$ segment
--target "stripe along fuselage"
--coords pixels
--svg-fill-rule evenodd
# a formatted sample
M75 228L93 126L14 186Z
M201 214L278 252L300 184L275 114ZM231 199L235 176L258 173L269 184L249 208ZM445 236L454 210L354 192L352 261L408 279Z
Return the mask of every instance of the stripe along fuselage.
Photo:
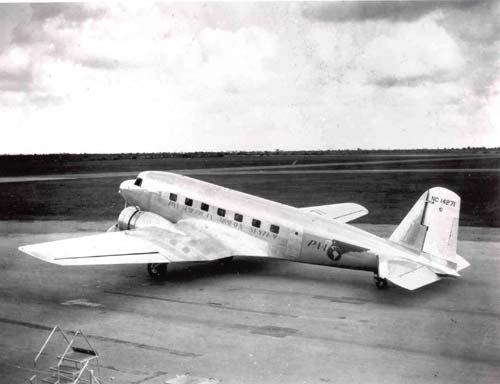
M352 226L289 206L184 176L165 172L147 171L139 174L136 180L126 180L120 186L120 192L129 205L138 206L141 210L155 213L174 223L184 219L194 219L206 220L230 227L266 242L268 256L273 257L314 264L377 272L378 264L378 256L366 250L375 248L385 250L384 254L402 257L419 258L419 254L405 248L396 246L389 241Z

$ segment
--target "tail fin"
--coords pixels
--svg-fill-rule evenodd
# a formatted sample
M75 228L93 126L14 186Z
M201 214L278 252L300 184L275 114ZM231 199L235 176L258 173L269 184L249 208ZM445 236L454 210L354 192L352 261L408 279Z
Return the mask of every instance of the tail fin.
M445 259L448 265L457 270L465 268L468 264L465 260L456 254L458 229L460 205L460 197L450 190L440 187L434 187L425 192L416 203L390 237L390 240L414 249L420 252L425 252L441 259Z

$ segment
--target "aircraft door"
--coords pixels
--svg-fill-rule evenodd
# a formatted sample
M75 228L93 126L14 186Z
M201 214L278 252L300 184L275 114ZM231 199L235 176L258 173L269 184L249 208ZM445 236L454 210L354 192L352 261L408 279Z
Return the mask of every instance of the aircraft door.
M288 238L286 250L286 255L290 258L297 258L300 256L301 252L303 233L302 228L295 227L297 228L290 228L288 234Z

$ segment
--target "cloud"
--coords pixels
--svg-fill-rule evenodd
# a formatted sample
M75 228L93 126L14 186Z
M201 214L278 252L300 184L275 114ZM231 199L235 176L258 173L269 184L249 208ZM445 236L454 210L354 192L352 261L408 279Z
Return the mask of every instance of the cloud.
M431 73L402 77L393 76L379 77L372 80L373 84L384 88L397 87L395 86L408 87L414 87L419 86L425 83L431 82L436 83L446 82L451 80L447 72L439 71Z
M418 0L416 1L351 1L333 2L314 4L306 4L303 10L303 15L309 19L325 22L351 22L373 20L408 21L414 21L432 12L442 9L465 9L474 7L483 2L479 0L432 1L424 0Z
M468 81L468 86L477 97L486 98L494 97L492 91L495 84L500 75L500 57L498 53L500 52L500 2L496 1L489 2L481 2L470 12L458 10L444 14L440 23L456 41L464 56L467 58L464 70L467 74L464 78Z
M9 44L22 45L26 45L37 44L45 42L57 44L60 40L53 34L54 30L64 30L70 28L78 28L87 21L92 20L98 20L103 18L107 15L107 10L90 4L66 3L36 3L34 4L13 4L5 6L6 16L4 16L10 23L9 27L10 31L2 31L3 36L10 36Z
M364 53L360 59L363 65L368 71L368 81L378 83L383 79L392 79L395 85L403 83L418 84L419 81L433 81L438 82L448 79L457 78L461 73L464 62L461 51L455 41L444 28L438 25L432 17L427 17L409 25L392 27L389 33L377 35L365 48Z
M82 23L90 19L98 19L103 18L106 14L106 9L99 7L97 8L87 4L71 3L35 3L30 5L32 12L32 22L43 21L50 19L60 18L67 22L76 23Z
M19 71L15 73L0 70L0 91L21 92L30 92L33 88L33 75L30 70Z
M243 28L233 32L229 31L204 29L199 37L202 60L200 67L201 73L200 80L211 88L227 89L234 93L240 90L258 89L262 87L272 74L266 66L267 60L271 59L276 53L277 40L275 35L263 29L255 27Z
M38 96L29 98L34 102L43 99L43 103L54 98L47 96L39 96L46 91L43 87L44 79L47 75L44 70L46 63L55 60L72 60L81 65L110 69L116 67L112 61L93 56L84 56L72 58L69 54L69 49L76 41L66 39L68 32L76 34L84 23L90 20L98 20L104 18L107 11L101 8L90 5L72 3L68 4L57 3L41 4L0 4L0 91L27 93L36 92Z
M108 70L115 69L120 67L123 68L124 64L115 59L105 57L93 56L87 55L89 56L77 57L73 58L72 62L80 64L87 67L98 69Z
M378 29L386 23L397 29L402 25L405 29L411 30L423 20L433 19L433 29L438 32L437 39L442 39L443 31L447 32L448 40L454 40L455 51L459 51L465 59L461 61L462 73L477 96L484 97L490 94L491 87L500 72L500 61L498 53L500 48L500 2L491 0L439 1L423 1L375 1L315 3L303 5L302 13L307 18L325 25L337 25L350 24L354 29L366 24L376 25ZM385 74L372 80L382 86L415 85L419 82L442 81L444 68L433 68L432 62L427 61L430 65L428 73L401 75L403 74ZM432 46L437 45L432 40L432 35L423 30L424 36L416 35L408 41L408 51L413 48L413 42L426 41ZM437 50L434 57L437 62L442 61L441 52ZM374 29L374 39L385 33ZM385 56L384 65L387 61L387 55L379 54L381 59ZM387 52L388 46L379 45ZM393 44L398 42L388 40L387 44ZM444 77L455 77L456 73ZM400 62L405 65L412 61Z
M462 75L464 60L462 53L456 42L443 26L438 23L435 16L430 15L411 23L390 23L385 21L377 23L363 23L354 27L348 24L337 25L330 23L314 24L307 35L315 54L318 74L324 73L324 78L327 82L348 83L366 83L385 87L398 86L415 86L422 82L440 82L453 80Z
M492 108L485 112L485 105L498 106L498 94L488 90L498 80L496 27L493 22L495 8L488 3L449 5L435 2L417 16L392 16L336 22L322 22L303 16L303 5L295 3L181 4L107 4L94 13L92 4L79 6L70 11L63 3L33 11L30 5L9 6L10 15L0 27L0 125L11 129L12 139L2 142L4 151L39 152L134 151L337 148L370 147L461 146L466 136L466 145L500 143L491 133L499 118ZM31 140L23 140L19 133L28 134ZM496 100L486 102L485 94ZM481 135L471 138L480 129Z
M31 59L29 55L29 50L14 46L11 48L7 49L0 53L0 90L27 92L31 91L34 77L32 69Z
M12 44L13 32L16 27L20 24L29 22L32 14L31 9L28 5L24 4L18 4L14 5L10 4L0 4L0 53L7 47Z

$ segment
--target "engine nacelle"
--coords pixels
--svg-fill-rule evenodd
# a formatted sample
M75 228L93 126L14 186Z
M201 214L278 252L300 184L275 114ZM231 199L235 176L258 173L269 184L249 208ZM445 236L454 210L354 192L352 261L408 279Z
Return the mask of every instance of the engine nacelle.
M174 226L171 222L157 214L150 212L145 211L141 211L138 207L134 207L130 206L122 210L118 218L117 225L117 229L121 231L125 230L129 230L147 227L158 227L167 229L173 231L177 232Z

